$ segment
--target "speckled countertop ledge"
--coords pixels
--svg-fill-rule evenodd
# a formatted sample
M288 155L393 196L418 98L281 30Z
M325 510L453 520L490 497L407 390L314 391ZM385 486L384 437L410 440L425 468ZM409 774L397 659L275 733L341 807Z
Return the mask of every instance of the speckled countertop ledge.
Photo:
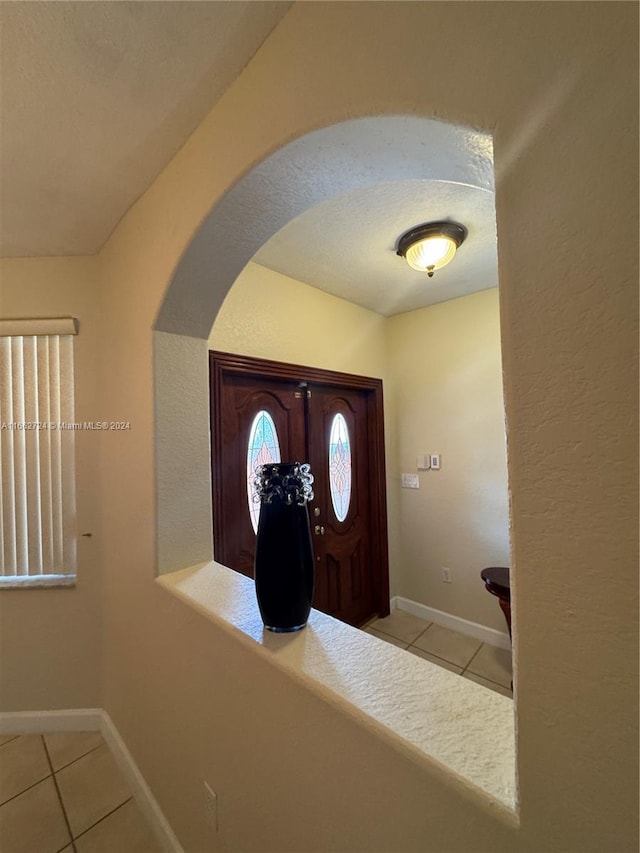
M292 634L275 634L263 629L251 580L214 562L159 576L156 582L219 625L247 641L272 662L366 724L374 721L376 729L392 736L393 742L414 758L436 762L445 775L452 775L490 808L502 812L511 825L516 821L514 709L511 700L313 609L306 630Z

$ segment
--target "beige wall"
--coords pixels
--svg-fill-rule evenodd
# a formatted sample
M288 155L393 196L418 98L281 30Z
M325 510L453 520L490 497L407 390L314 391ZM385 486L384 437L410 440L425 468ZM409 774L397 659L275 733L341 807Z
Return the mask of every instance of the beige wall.
M220 851L369 851L578 853L637 850L637 684L637 492L636 487L637 107L637 9L634 4L464 4L427 3L321 4L296 4L234 85L144 197L131 209L101 254L103 341L99 379L104 415L133 421L130 435L102 444L99 480L104 593L104 703L188 852L210 848L201 796L205 777L220 794ZM502 326L514 536L518 755L521 827L512 831L470 793L446 786L436 766L424 769L258 658L252 651L155 585L152 325L173 270L201 220L241 174L291 138L347 117L381 113L426 115L495 131ZM83 615L76 613L78 636L93 637Z
M221 799L222 850L513 851L579 853L637 849L636 687L629 673L636 672L637 571L635 430L637 384L630 368L636 358L636 76L637 8L625 4L508 4L447 4L365 4L299 4L295 5L201 127L121 224L102 253L104 272L105 365L102 380L105 406L136 423L129 442L105 447L101 465L102 531L105 574L105 704L187 850L206 849L201 780L210 778ZM155 586L152 326L175 265L204 216L246 170L295 136L344 118L378 113L424 115L494 130L502 324L514 539L518 760L522 828L513 834L473 799L445 786L436 768L424 772L297 685L278 676L247 649ZM615 254L601 255L605 245L617 245Z
M216 318L209 340L210 349L272 359L385 379L386 355L384 340L385 317L323 292L294 279L252 262L242 272L229 292Z
M101 660L100 544L98 522L99 485L97 481L99 443L105 439L100 432L76 432L78 533L92 533L91 538L79 536L78 545L78 578L76 587L67 589L0 590L0 709L6 711L90 707L100 706ZM99 389L96 379L99 352L98 263L96 258L47 258L43 259L8 259L0 261L0 317L74 316L80 320L80 331L74 341L76 416L78 421L107 419L99 400Z
M394 418L398 449L398 472L416 473L416 455L430 452L441 454L441 471L419 471L420 490L401 489L400 497L397 565L400 571L396 586L399 594L444 611L505 632L505 621L495 599L487 594L478 574L485 565L510 565L507 471L501 362L498 293L495 288L390 318L387 324L387 345L391 380L395 389ZM441 567L450 567L453 583L442 583Z

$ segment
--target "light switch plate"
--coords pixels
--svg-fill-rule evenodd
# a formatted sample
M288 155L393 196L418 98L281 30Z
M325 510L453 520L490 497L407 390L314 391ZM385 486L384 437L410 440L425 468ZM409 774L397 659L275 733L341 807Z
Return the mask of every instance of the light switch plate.
M401 476L402 483L402 487L404 488L419 489L419 478L417 474L413 474L403 473Z
M441 465L440 464L440 454L430 454L430 470L440 470Z

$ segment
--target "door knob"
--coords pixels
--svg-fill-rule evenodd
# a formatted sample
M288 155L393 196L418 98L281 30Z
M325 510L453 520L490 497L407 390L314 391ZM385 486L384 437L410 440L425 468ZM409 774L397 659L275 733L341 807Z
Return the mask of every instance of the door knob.
M315 507L314 510L314 516L319 518L321 511L319 507Z
M324 526L319 525L315 525L314 530L315 534L318 535L324 535L325 531L325 530Z

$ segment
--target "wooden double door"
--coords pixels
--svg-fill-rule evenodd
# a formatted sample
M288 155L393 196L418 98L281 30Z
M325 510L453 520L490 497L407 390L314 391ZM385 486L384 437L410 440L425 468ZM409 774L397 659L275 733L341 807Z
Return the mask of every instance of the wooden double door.
M374 615L386 615L389 611L388 550L387 546L382 387L379 380L211 351L210 358L214 559L253 578L255 531L259 507L252 499L251 484L255 465L270 461L309 462L314 476L314 499L308 505L314 550L315 570L314 607L351 624L360 625Z

